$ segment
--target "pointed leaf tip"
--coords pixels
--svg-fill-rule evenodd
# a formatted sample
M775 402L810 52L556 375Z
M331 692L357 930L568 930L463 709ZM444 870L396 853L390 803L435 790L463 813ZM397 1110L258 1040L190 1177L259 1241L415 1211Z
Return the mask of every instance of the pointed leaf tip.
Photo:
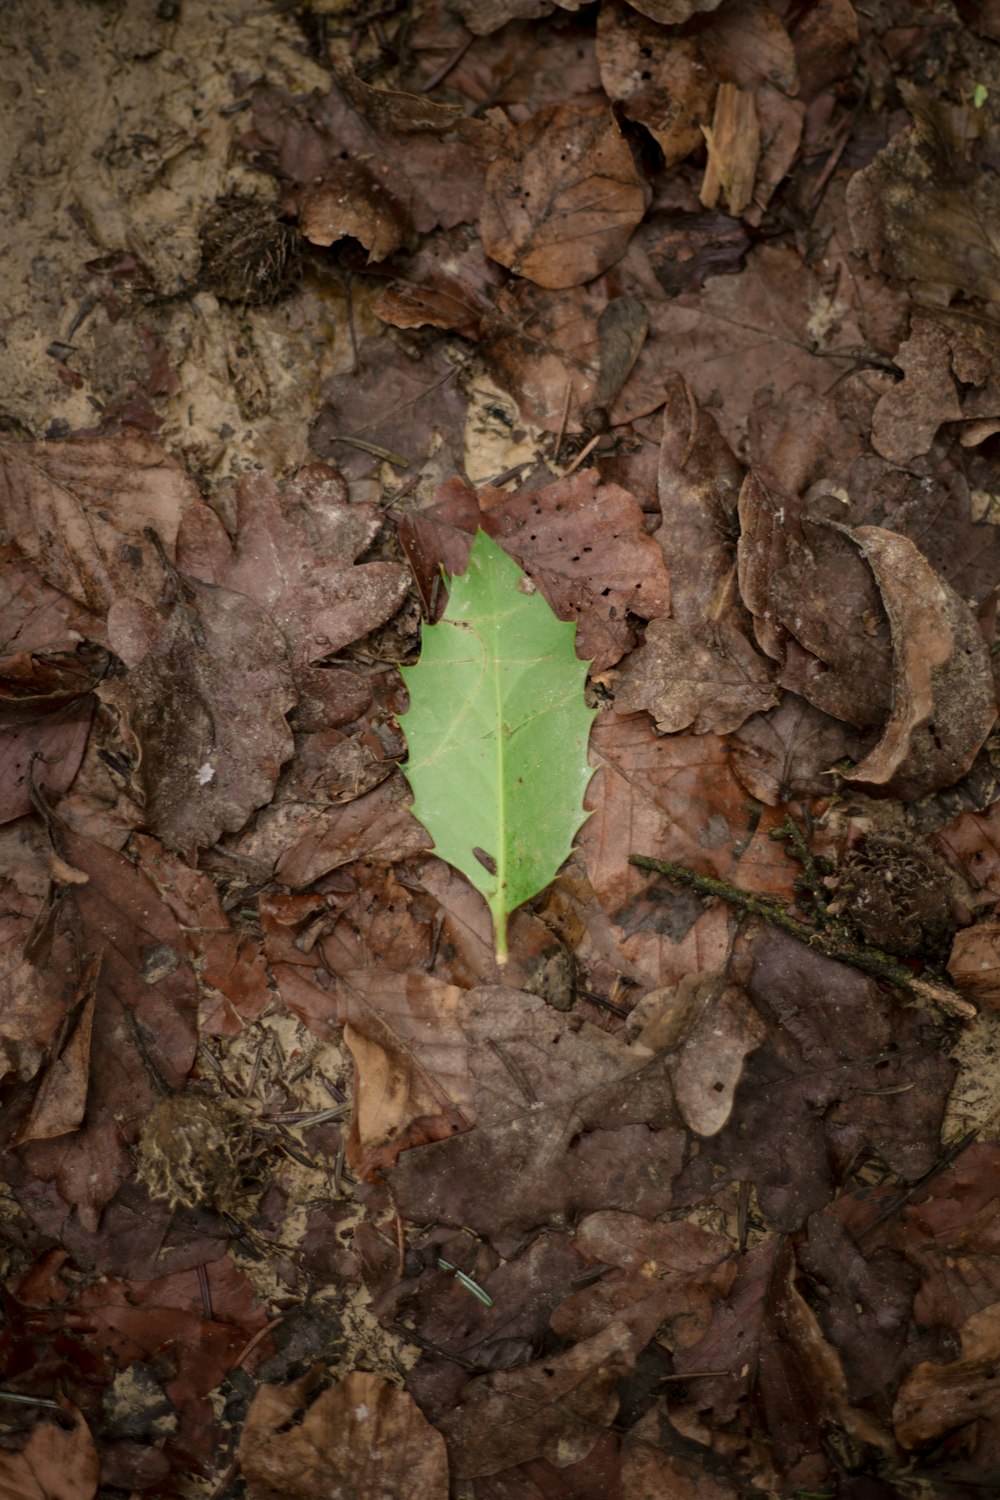
M434 840L436 854L464 874L487 901L492 915L498 962L507 960L507 920L512 911L547 887L569 854L573 838L586 817L582 800L592 773L586 753L594 714L583 697L587 666L575 653L576 625L558 620L541 593L525 588L527 580L515 561L481 529L476 532L466 571L452 579L447 610L437 625L423 627L420 661L402 672L411 703L401 720L410 753L405 771L414 795L413 812Z

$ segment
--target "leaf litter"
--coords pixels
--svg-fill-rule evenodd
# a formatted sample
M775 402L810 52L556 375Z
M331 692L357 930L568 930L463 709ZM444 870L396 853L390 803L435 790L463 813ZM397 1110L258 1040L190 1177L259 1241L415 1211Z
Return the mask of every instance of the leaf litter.
M326 1493L590 1497L982 1493L998 1484L996 1015L1000 968L994 654L997 566L994 190L1000 31L989 8L875 6L608 0L594 8L467 1L337 19L309 7L236 8L221 40L197 11L11 13L5 99L30 89L37 120L11 108L5 405L0 446L3 796L3 1478L11 1493L271 1496ZM555 880L510 916L508 964L498 968L487 909L467 879L436 856L410 805L403 733L422 623L438 621L481 529L575 635L591 733L587 819ZM553 796L568 773L557 742L544 751ZM113 67L114 106L96 97Z

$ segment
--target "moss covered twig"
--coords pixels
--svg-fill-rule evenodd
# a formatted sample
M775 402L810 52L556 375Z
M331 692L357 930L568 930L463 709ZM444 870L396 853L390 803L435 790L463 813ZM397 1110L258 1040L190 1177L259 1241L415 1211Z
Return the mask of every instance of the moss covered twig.
M629 863L638 868L661 875L704 896L721 900L737 911L758 917L832 959L852 966L874 978L884 981L922 1001L930 1000L952 1013L967 1017L976 1013L974 1007L949 986L936 979L932 982L917 978L910 970L890 955L854 939L836 922L821 927L813 926L795 916L774 899L742 890L712 876L700 874L682 865L637 854L630 856Z

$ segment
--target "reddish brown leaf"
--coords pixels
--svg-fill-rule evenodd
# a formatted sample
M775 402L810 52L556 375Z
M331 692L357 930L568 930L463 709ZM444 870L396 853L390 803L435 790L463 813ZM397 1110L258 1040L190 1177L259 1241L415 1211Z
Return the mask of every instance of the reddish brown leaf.
M557 288L577 286L593 278L619 259L648 204L649 192L638 173L629 148L611 115L606 110L566 105L544 108L512 133L498 159L489 167L480 226L484 249L491 257L540 286Z
M457 481L443 488L436 505L399 523L412 554L422 555L427 566L439 560L451 574L463 571L477 524L507 546L562 619L578 619L577 654L592 660L592 671L600 671L617 661L634 639L626 618L629 612L648 619L669 610L669 581L657 544L647 535L639 505L629 493L614 485L600 485L596 473L589 471L552 483L537 491L510 495L486 485L477 492Z
M152 440L133 432L113 438L37 444L0 445L0 503L10 532L47 581L102 616L116 599L157 601L163 581L163 565L147 531L153 530L171 555L182 513L191 504L200 504L197 487L184 469Z

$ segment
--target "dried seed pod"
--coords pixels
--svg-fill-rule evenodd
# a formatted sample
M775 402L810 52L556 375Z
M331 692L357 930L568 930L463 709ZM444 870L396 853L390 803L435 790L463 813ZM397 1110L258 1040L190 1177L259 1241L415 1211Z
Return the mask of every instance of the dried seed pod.
M954 876L948 864L925 845L894 835L872 832L827 881L833 895L828 911L846 920L860 939L884 951L899 956L939 957L948 951L956 926L953 910Z
M202 253L198 284L225 301L254 305L272 303L295 287L301 273L300 252L301 237L296 229L278 218L273 205L252 197L233 195L217 200L202 220L200 239Z

